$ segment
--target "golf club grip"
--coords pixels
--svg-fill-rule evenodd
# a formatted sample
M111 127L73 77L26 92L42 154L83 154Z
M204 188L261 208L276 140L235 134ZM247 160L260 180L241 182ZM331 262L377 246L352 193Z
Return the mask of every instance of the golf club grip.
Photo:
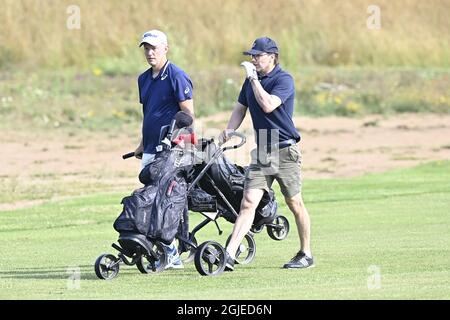
M135 156L135 153L133 152L129 152L131 153L124 154L122 157L123 159L127 159Z

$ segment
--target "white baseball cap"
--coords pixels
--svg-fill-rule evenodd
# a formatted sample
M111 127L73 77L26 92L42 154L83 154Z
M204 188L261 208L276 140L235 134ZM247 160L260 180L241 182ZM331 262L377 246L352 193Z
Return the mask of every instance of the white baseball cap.
M145 32L142 36L142 37L140 45L141 46L145 43L155 46L162 44L166 45L168 44L167 37L164 33L158 30L152 30Z

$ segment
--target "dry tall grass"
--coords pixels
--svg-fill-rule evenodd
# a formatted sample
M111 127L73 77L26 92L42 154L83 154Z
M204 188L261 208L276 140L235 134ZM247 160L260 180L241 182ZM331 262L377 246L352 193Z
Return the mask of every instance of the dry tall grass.
M94 60L106 57L122 57L133 59L140 54L137 46L141 33L152 28L160 28L168 34L171 47L171 54L176 57L177 63L197 68L208 68L214 65L234 65L242 59L241 51L249 47L255 38L262 35L269 35L278 41L283 57L284 64L292 68L299 65L443 66L448 68L450 52L450 1L446 0L345 0L341 1L329 0L246 0L163 0L141 1L103 0L1 0L0 21L0 67L18 65L59 67L68 65L89 66ZM366 25L367 7L374 3L381 7L381 30L369 30ZM70 30L65 26L68 18L67 7L72 4L78 5L81 10L81 28Z

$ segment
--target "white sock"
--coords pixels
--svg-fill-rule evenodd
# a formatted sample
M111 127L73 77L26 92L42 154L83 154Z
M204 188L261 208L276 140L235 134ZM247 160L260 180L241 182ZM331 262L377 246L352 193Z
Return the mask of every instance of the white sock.
M235 260L235 254L231 254L226 248L226 251L230 257L234 260Z

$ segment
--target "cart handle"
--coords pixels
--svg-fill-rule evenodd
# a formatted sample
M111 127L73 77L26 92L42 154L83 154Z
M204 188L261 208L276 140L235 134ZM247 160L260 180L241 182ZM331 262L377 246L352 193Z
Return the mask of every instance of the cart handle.
M135 152L131 152L127 153L123 155L122 156L123 159L127 159L135 156ZM142 153L139 154L142 156Z
M127 159L133 157L134 157L135 153L134 152L131 152L127 153L123 155L122 156L123 159Z
M229 134L229 137L237 136L237 137L241 138L241 142L235 145L222 148L223 152L224 151L231 149L235 149L239 148L246 143L246 139L245 135L239 132L234 131Z

